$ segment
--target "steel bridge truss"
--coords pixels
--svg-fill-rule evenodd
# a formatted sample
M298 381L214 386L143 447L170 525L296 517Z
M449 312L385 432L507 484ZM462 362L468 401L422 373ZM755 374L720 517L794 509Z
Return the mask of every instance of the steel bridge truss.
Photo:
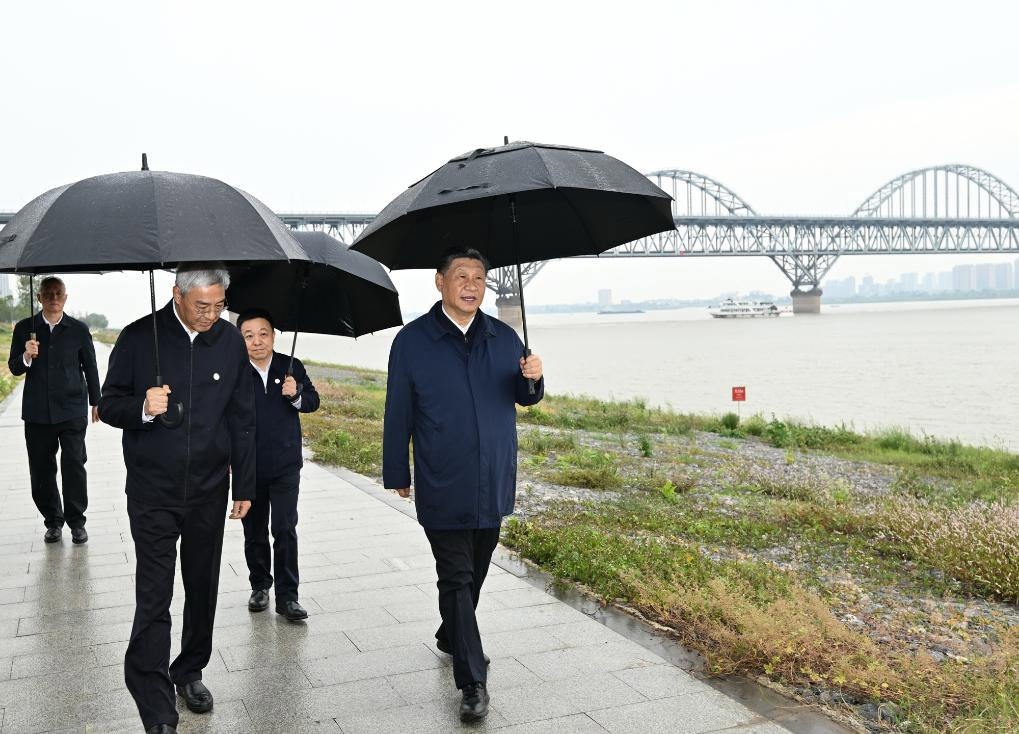
M816 289L838 257L845 255L941 253L1019 253L1019 194L1005 182L982 169L966 165L952 164L909 171L887 182L864 201L849 217L761 217L744 199L719 181L689 170L671 169L653 172L647 175L673 197L673 214L677 229L623 245L599 256L607 258L629 257L766 256L779 267L797 291ZM328 214L280 214L281 219L291 228L322 231L349 245L375 216L366 213ZM519 292L514 268L500 268L489 272L488 285L499 297L512 297ZM544 262L525 264L522 273L525 286L544 267ZM11 216L0 213L0 225Z

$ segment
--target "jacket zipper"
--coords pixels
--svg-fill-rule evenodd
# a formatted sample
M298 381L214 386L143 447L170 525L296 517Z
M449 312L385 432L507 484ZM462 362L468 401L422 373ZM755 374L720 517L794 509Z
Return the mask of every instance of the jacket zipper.
M193 366L194 344L192 340L189 349L189 390L187 412L186 445L185 475L184 482L184 500L187 501L190 463L190 443L191 421L194 385L193 384Z

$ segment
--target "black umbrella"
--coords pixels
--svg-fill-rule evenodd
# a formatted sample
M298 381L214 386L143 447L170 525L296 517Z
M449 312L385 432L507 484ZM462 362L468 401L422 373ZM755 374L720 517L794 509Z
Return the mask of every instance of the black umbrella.
M377 261L363 254L349 250L345 244L322 232L294 232L310 261L278 262L247 267L231 266L231 284L228 290L228 300L232 311L239 313L250 308L263 308L272 315L274 326L282 331L294 331L291 353L291 367L298 331L353 337L401 325L402 319L397 291L385 270Z
M474 247L484 254L492 267L516 266L526 356L530 354L520 268L521 263L602 252L629 241L673 228L671 197L636 170L601 151L525 142L506 143L500 147L476 150L453 159L397 196L354 241L352 248L376 258L392 269L434 267L444 251L453 246Z
M121 270L148 270L154 334L156 338L155 297L153 271L191 262L220 260L229 263L308 259L292 233L264 204L245 192L210 177L150 170L143 154L142 170L97 176L52 189L25 205L0 232L0 273L97 272ZM162 424L173 428L183 420L183 405L178 402L175 415L160 415ZM156 386L162 385L156 339Z

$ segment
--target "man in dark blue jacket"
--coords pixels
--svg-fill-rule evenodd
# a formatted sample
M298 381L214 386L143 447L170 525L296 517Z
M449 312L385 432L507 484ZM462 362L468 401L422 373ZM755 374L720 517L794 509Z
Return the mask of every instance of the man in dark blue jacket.
M461 721L476 721L488 715L487 666L474 611L498 540L502 518L514 512L517 450L516 405L534 405L543 398L542 362L536 354L523 359L523 344L511 327L479 310L486 288L487 261L477 250L464 248L447 252L438 265L435 283L443 298L427 313L404 327L395 338L390 353L383 445L383 484L407 498L411 485L407 443L413 439L415 504L418 518L431 544L438 576L439 606L442 622L435 636L438 649L453 656L454 681L463 694L460 710ZM537 381L535 394L529 394L527 378Z
M100 384L93 341L87 325L63 313L67 295L64 283L60 278L50 276L42 280L37 296L42 307L41 312L19 322L14 328L8 366L13 375L27 374L22 399L22 410L33 500L44 520L45 527L44 542L59 542L65 521L71 529L72 541L77 545L88 541L85 513L87 506L87 485L85 437L90 403L92 422L97 421ZM63 492L63 504L56 480L58 446Z
M153 316L145 316L124 328L111 354L99 408L100 420L123 430L127 504L136 557L136 611L125 659L125 679L148 734L174 734L178 719L173 686L191 711L202 713L212 710L214 698L202 681L203 670L210 660L229 485L232 479L234 501L230 519L242 519L250 507L255 487L255 416L249 364L242 336L232 324L218 319L225 307L229 272L212 264L197 264L178 268L172 301ZM171 606L178 541L185 597L180 654L170 663ZM161 375L166 384L155 387L154 319L157 325ZM183 423L165 419L171 401L183 404Z
M245 552L252 592L248 603L249 611L265 611L269 603L269 588L275 586L275 610L294 623L307 618L307 612L298 601L298 546L296 530L300 470L303 464L300 413L311 413L319 408L319 397L301 361L294 358L291 372L290 357L273 351L275 332L270 313L259 308L241 314L236 322L245 342L251 366L250 377L256 406L256 494L251 509L243 520L245 539ZM270 513L273 542L273 562L276 578L271 574L269 543Z

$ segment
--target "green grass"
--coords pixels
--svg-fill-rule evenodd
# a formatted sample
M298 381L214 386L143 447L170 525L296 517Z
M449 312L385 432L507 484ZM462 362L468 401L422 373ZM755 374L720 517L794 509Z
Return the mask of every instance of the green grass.
M561 455L552 467L546 474L546 478L551 482L562 485L594 489L616 489L624 484L616 461L608 452L583 448Z
M976 655L967 663L936 663L903 648L894 628L882 643L841 623L831 612L853 607L857 587L895 588L898 593L934 600L946 594L1019 602L1019 515L1019 457L1004 451L916 437L896 428L864 435L843 426L828 428L751 416L734 424L732 418L686 415L649 407L641 401L605 402L587 398L549 396L536 407L518 410L521 483L536 479L574 487L613 490L597 503L553 502L540 514L508 523L504 541L560 578L580 583L605 600L620 600L674 631L683 642L704 653L713 672L762 675L797 686L814 685L899 705L917 733L966 732L976 734L1018 730L1015 696L1019 690L1019 630L1001 627L989 653ZM323 396L322 410L304 417L305 431L317 459L378 476L386 375L375 371L322 366L335 380L315 379ZM874 496L838 480L811 473L811 452L894 466L898 475L888 496ZM757 466L743 458L744 438L783 449L772 467ZM697 439L694 431L711 432L726 438ZM859 586L846 587L831 580L849 577Z
M918 732L968 732L986 734L1016 730L1019 719L1015 696L1019 689L1019 630L1006 630L1001 644L992 653L965 664L952 661L939 665L900 649L882 647L833 618L826 602L792 575L760 561L714 559L703 552L702 543L783 534L782 527L733 518L727 526L717 517L699 517L677 497L581 505L558 503L540 516L523 521L510 519L502 541L561 579L579 582L605 601L621 600L671 629L686 644L703 652L713 673L762 674L794 686L820 685L877 702L893 701L900 705Z
M0 400L6 398L15 388L21 378L13 376L9 371L7 364L7 358L10 352L13 331L9 325L0 325L0 351L3 355L3 361L0 365Z

